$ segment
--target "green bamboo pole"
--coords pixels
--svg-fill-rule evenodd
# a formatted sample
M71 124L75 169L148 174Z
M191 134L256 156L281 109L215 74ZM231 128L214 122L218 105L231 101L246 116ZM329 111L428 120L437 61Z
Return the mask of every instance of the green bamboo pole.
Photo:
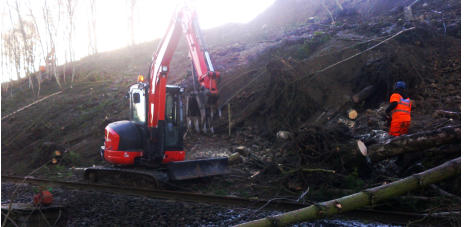
M435 183L460 173L461 171L461 157L446 162L441 165L425 171L391 183L364 190L360 192L337 199L324 202L304 208L273 216L237 225L245 227L250 226L282 226L307 221L353 210L368 205L372 206L376 203L392 197L404 194L420 187Z
M228 104L228 127L229 137L231 137L231 106L229 102Z

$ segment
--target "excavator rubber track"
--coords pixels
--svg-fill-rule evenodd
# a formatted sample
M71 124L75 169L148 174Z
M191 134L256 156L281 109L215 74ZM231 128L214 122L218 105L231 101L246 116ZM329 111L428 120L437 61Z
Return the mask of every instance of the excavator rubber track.
M89 182L103 184L120 185L129 186L133 186L147 188L161 188L168 183L168 176L166 172L158 169L135 169L115 167L93 166L95 167L90 167L84 168L83 177Z

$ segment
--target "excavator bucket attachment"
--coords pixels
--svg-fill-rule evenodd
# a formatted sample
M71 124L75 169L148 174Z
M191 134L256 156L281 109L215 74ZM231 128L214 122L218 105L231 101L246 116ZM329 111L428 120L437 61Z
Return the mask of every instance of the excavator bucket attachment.
M193 160L185 161L171 162L167 164L168 170L168 175L171 180L184 180L193 179L211 176L228 174L230 172L228 168L228 158L212 158L214 159Z

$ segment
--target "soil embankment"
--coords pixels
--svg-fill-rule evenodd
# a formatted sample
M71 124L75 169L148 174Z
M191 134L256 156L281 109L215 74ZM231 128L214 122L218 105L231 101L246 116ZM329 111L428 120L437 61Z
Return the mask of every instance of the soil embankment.
M211 56L217 70L222 72L219 103L223 110L223 115L216 123L216 135L211 136L188 133L185 141L189 157L195 158L228 155L239 152L242 160L232 166L233 174L229 177L218 177L192 182L180 182L178 186L199 192L248 197L298 199L303 193L305 202L315 202L327 200L391 181L431 168L460 155L461 87L461 12L460 1L427 0L373 1L348 0L323 2L314 0L279 1L251 22L243 25L227 25L204 32ZM108 123L128 118L127 101L123 98L138 73L145 74L156 43L152 42L121 50L91 56L76 62L78 75L72 89L69 84L62 93L18 113L2 121L2 174L25 175L38 168L36 175L42 177L74 179L69 167L104 164L96 152L103 141L103 129ZM396 198L379 205L378 208L421 213L460 210L460 175L430 188L407 194L406 198ZM400 79L407 83L408 93L413 102L412 117L408 140L393 139L386 135L388 124L381 118L394 85ZM27 81L19 81L2 91L2 116L34 101L27 87ZM181 83L190 68L190 63L186 59L185 44L181 42L171 66L173 76L170 82ZM371 153L383 149L404 151L369 162L361 154L356 145L357 140L363 141ZM41 97L54 93L59 89L50 77L43 82ZM64 151L63 159L58 165L48 164L55 150ZM232 137L228 136L227 103L232 111ZM358 116L351 120L347 114L353 109ZM458 224L459 220L450 220L450 224Z

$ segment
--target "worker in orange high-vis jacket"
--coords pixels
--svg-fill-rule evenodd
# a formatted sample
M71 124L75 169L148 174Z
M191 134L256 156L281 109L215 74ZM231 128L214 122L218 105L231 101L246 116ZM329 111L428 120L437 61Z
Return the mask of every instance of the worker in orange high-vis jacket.
M390 104L386 110L386 115L387 113L388 117L391 112L391 122L389 131L389 135L398 136L405 134L407 134L411 119L411 101L407 95L405 82L401 81L396 82L394 91L390 98Z

